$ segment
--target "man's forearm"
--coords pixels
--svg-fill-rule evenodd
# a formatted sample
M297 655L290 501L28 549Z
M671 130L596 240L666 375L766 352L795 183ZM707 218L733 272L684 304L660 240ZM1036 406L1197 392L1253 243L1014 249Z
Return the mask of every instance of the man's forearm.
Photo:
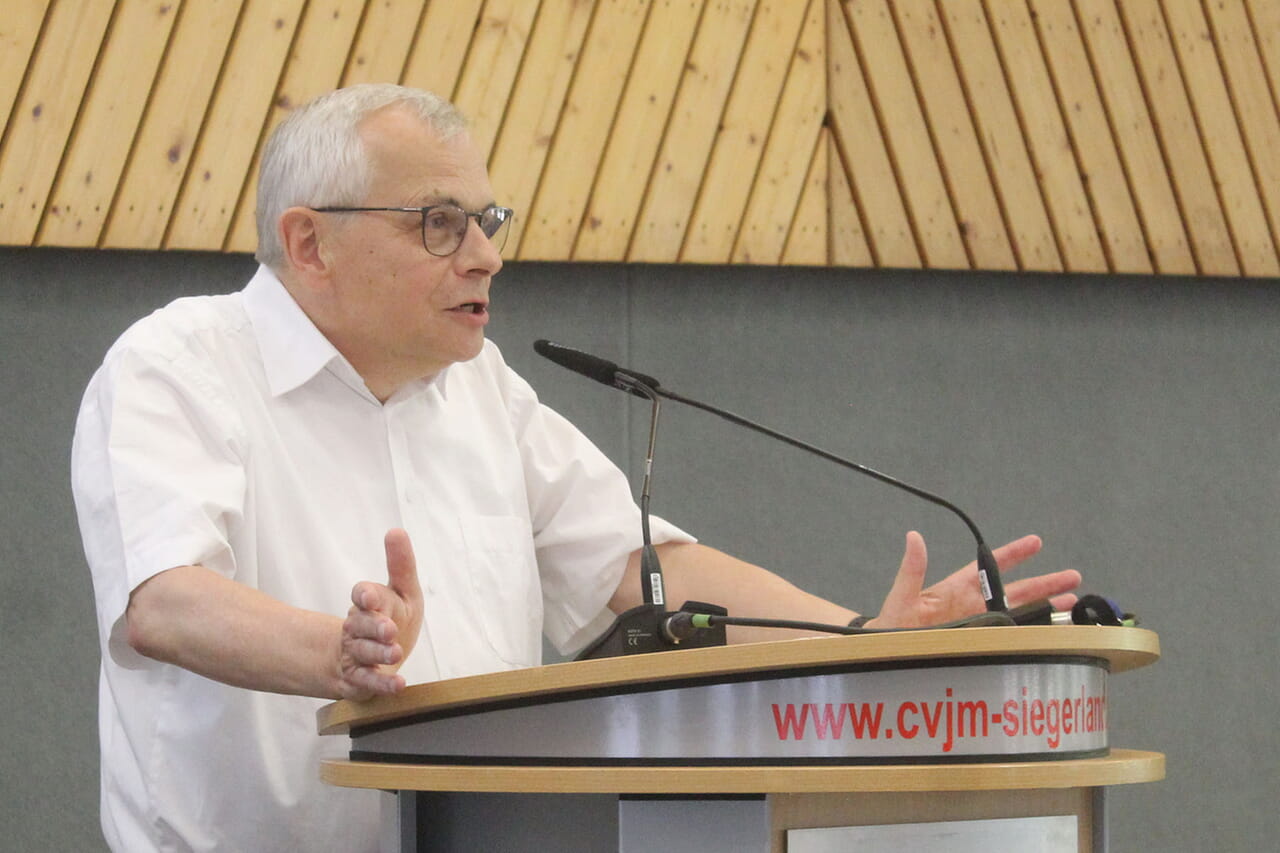
M200 566L182 566L160 573L143 583L132 593L126 615L129 645L147 657L183 667L206 677L247 689L339 699L339 656L344 621L338 617L292 607L260 592Z
M667 544L657 546L663 570L665 593L668 609L674 609L687 600L697 600L724 606L734 616L796 620L845 625L855 616L856 612L804 591L772 572L705 546L694 544ZM616 613L640 603L639 553L631 555L625 575L609 605ZM774 629L729 626L729 642L752 642L774 640L807 635L803 633Z

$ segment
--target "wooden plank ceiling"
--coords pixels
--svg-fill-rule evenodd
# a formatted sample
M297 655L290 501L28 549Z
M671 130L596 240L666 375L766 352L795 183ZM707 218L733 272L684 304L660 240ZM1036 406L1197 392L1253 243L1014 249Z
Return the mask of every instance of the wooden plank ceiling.
M466 112L489 164L496 193L518 213L506 256L530 260L732 263L1277 277L1280 273L1280 3L1270 0L239 0L6 0L0 32L0 244L248 252L254 248L253 191L260 148L271 128L295 105L337 85L390 80L445 93Z

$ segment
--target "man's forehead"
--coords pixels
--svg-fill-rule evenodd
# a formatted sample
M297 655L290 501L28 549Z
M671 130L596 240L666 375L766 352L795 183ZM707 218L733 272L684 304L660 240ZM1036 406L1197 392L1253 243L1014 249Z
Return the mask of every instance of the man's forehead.
M385 192L389 183L399 193L402 202L416 206L451 203L465 208L490 204L493 200L487 170L478 150L466 132L442 135L423 119L405 108L392 106L371 114L361 128L374 168L374 184Z

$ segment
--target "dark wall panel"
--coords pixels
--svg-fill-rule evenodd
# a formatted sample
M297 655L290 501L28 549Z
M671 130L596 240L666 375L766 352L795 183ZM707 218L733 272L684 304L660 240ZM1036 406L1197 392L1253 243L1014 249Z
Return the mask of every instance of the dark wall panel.
M993 544L1033 531L1047 540L1037 568L1079 567L1089 589L1114 596L1161 634L1165 660L1113 682L1113 743L1168 753L1169 780L1112 791L1112 846L1119 851L1224 849L1267 850L1280 828L1273 802L1280 741L1274 733L1276 634L1273 624L1280 496L1279 298L1273 282L753 268L510 264L495 283L492 334L512 365L630 472L638 472L649 415L643 404L537 358L531 342L542 336L604 355L656 376L667 385L941 493L968 510ZM67 481L71 431L82 388L110 342L136 317L183 294L237 289L254 268L243 256L0 249L0 331L5 365L0 384L0 622L5 629L0 706L10 734L0 764L6 787L0 818L13 849L97 849L96 643L91 584L82 558ZM666 404L654 474L653 508L713 544L776 569L804 587L871 610L886 592L908 528L924 533L936 576L971 559L972 545L962 524L944 511L697 412Z

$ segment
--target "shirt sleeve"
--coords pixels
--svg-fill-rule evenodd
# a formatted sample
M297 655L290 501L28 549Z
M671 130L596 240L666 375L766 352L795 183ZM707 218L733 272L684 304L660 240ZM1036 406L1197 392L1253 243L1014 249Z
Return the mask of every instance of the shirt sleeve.
M624 473L563 416L538 402L535 392L523 379L508 369L508 400L524 463L534 540L544 599L544 633L562 654L572 654L605 630L615 616L606 606L620 583L629 555L642 546L641 516ZM697 541L691 535L657 516L650 517L653 543Z
M232 578L236 566L228 541L228 529L242 514L246 480L229 406L209 374L185 353L172 357L119 345L90 382L78 416L72 454L72 484L83 541L98 600L99 629L104 645L120 665L136 667L144 661L124 642L123 619L131 591L158 573L180 565L200 565Z

